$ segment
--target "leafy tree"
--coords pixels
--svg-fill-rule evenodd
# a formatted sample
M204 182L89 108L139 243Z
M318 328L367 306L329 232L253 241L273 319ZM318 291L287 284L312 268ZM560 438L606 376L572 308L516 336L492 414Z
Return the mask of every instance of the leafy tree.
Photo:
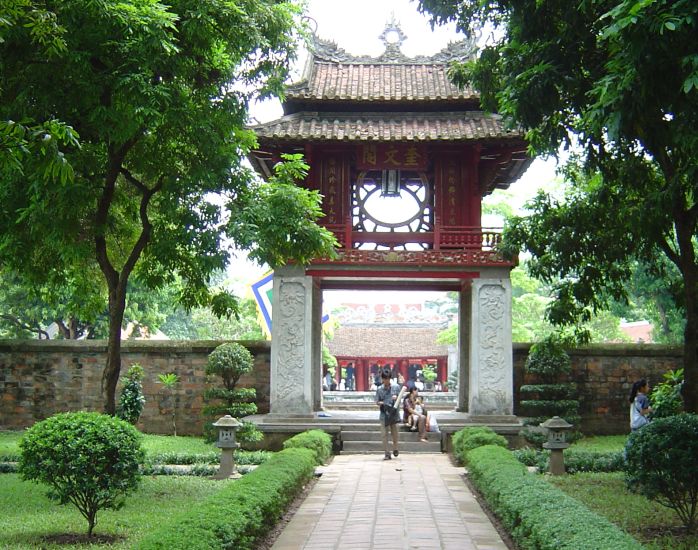
M11 135L4 142L9 149L0 158L0 264L37 283L60 289L73 276L83 285L94 283L93 272L98 268L105 283L109 315L108 352L103 377L106 412L113 414L120 367L120 337L129 280L134 272L148 288L159 288L180 275L184 284L179 297L183 307L209 306L218 316L237 311L236 298L226 292L211 293L208 284L212 273L225 268L231 253L221 240L227 235L238 248L250 250L253 258L275 267L291 257L302 263L317 255L332 255L334 237L314 223L319 214L320 195L295 187L293 179L303 177L307 168L296 156L279 166L267 185L256 182L251 170L240 164L255 143L253 132L245 129L249 100L279 95L296 51L299 7L294 1L262 0L174 0L166 4L145 0L108 1L68 0L43 10L53 25L61 47L49 48L35 35L36 27L25 23L34 3L14 17L2 17L0 52L0 120L4 120L0 135ZM232 215L228 217L211 194L222 194ZM52 130L38 136L34 133L51 124ZM13 12L3 4L1 16Z
M512 295L512 341L517 342L540 342L557 331L556 327L546 320L545 312L552 300L550 286L544 284L527 274L527 263L524 263L511 271ZM594 315L582 326L589 336L589 342L615 342L627 340L627 336L620 331L620 318L611 312L599 311ZM437 337L437 344L456 344L458 324L451 324L448 328L440 332Z
M0 337L15 338L27 338L35 336L45 339L52 337L48 329L53 322L58 329L53 337L65 339L94 338L106 338L108 334L109 313L106 307L106 289L100 283L99 271L95 270L92 281L82 276L65 281L61 284L39 284L27 280L16 273L8 272L3 273L0 289ZM122 329L132 328L130 336L137 336L156 331L176 307L176 296L182 288L178 281L153 290L147 288L134 276L129 282L122 324Z
M178 308L168 316L165 322L160 328L167 336L173 339L212 339L235 340L259 340L264 338L257 316L256 304L252 298L244 298L239 301L238 315L217 317L207 308L195 308L187 312L182 308Z
M135 428L123 420L96 413L79 412L57 414L32 426L20 441L21 456L18 469L24 479L44 483L49 486L48 497L62 504L73 503L88 522L88 536L91 536L95 525L97 512L104 509L120 509L127 494L135 489L140 481L139 465L144 461L145 454L141 447L141 436Z
M456 64L450 73L458 84L471 84L480 91L483 107L506 116L525 130L533 151L555 155L561 146L576 144L581 153L570 160L564 173L574 187L564 203L540 194L532 203L533 215L513 221L505 237L512 254L522 246L532 253L532 272L545 281L560 278L548 316L557 324L572 324L607 306L610 299L624 299L633 261L639 258L654 264L661 253L677 267L681 282L680 303L687 317L684 338L685 405L688 411L698 412L698 280L696 179L698 175L698 54L695 37L698 33L698 3L692 0L591 0L571 5L566 0L464 0L420 0L420 9L429 11L436 23L455 20L460 29L470 33L490 23L496 30L476 61Z

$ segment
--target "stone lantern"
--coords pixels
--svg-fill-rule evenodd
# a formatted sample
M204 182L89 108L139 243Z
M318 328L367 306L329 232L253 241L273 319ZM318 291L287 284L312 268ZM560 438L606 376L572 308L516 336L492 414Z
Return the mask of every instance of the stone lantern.
M548 438L547 442L543 443L543 448L551 450L549 465L549 472L553 475L563 475L565 471L563 451L571 445L566 440L566 434L574 426L558 416L555 416L539 425L546 429L548 434Z
M234 463L233 454L234 450L240 446L236 441L236 431L241 424L236 419L229 415L225 415L212 424L218 429L218 439L216 444L222 451L220 465L218 472L214 475L214 479L227 479L234 475Z

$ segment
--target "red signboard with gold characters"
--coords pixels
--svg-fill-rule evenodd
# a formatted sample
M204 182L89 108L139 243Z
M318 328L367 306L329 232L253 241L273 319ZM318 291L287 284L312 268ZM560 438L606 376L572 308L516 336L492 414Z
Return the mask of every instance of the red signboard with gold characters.
M427 149L425 144L407 143L369 143L358 145L357 170L374 170L397 169L403 170L426 171L428 163Z

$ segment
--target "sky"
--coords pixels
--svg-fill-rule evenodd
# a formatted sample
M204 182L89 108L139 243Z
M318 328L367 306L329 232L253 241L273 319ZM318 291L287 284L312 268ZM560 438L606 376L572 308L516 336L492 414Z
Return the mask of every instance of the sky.
M384 45L378 38L393 15L400 24L402 31L407 37L402 46L403 53L408 56L435 54L452 42L462 39L453 24L432 29L426 17L418 12L416 2L408 0L309 0L307 14L311 26L319 37L331 40L351 54L379 56L384 50ZM555 161L536 159L525 174L509 188L512 193L512 206L517 210L542 187L546 188L555 177ZM283 116L278 100L255 105L251 109L251 116L261 123ZM363 293L368 302L392 300L398 302L414 300L406 292ZM305 53L301 53L294 69L292 81L298 80L305 63ZM344 300L343 296L337 293L326 293L326 300ZM483 225L502 225L494 220L483 219ZM258 270L251 275L261 275L262 271Z

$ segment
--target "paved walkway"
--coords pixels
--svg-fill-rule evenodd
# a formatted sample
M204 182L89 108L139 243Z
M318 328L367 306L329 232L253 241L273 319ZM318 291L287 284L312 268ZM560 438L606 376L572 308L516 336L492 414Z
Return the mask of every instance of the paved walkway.
M323 468L323 474L275 543L271 550L333 550L385 550L441 549L448 550L507 550L506 546L464 482L463 469L453 466L447 454L404 454L385 462L382 455L337 455L329 465Z

